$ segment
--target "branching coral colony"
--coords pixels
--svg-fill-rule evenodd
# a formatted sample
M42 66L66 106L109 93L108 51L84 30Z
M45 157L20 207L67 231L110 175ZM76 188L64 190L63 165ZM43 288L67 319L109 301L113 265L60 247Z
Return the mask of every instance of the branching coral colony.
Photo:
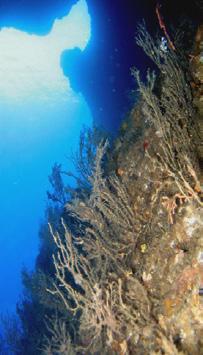
M123 135L123 144L113 148L116 153L117 176L112 173L106 178L103 173L102 161L108 144L102 141L98 147L93 171L90 178L91 192L84 200L77 199L66 205L67 212L79 222L80 228L77 235L72 235L63 219L61 221L64 233L60 234L49 226L58 251L53 257L56 273L56 277L52 289L48 290L54 297L58 297L79 324L74 337L69 336L64 340L57 328L61 326L65 335L64 324L57 320L49 324L50 338L46 341L45 354L69 354L67 348L78 354L200 354L202 350L202 311L198 292L200 285L201 272L198 259L203 246L203 204L201 198L200 174L196 150L198 136L196 130L191 91L174 51L169 48L162 49L160 42L155 43L142 24L136 41L157 65L161 75L161 84L159 95L154 94L155 75L148 72L146 85L141 81L138 71L132 71L136 78L141 96L139 104L131 111L129 127ZM137 123L137 119L148 123L143 133L135 141L129 133ZM150 136L150 141L143 153L143 142L149 141ZM62 352L58 351L59 343Z
M141 82L138 71L134 70L133 73L136 78L140 92L144 100L143 107L144 114L149 118L160 138L160 151L156 154L159 159L156 161L160 164L160 169L166 173L171 178L177 187L177 191L172 200L165 204L169 212L169 219L172 223L172 216L177 198L181 204L183 200L188 202L191 198L196 200L199 205L203 206L198 194L201 190L200 183L197 176L199 169L197 157L197 148L198 136L195 123L195 114L192 103L191 89L185 78L185 75L180 66L174 51L169 49L165 51L161 49L161 43L155 43L151 37L147 32L144 25L140 25L137 40L137 44L141 46L149 57L151 58L158 67L162 76L161 94L158 98L153 92L155 81L154 73L148 72L146 85Z

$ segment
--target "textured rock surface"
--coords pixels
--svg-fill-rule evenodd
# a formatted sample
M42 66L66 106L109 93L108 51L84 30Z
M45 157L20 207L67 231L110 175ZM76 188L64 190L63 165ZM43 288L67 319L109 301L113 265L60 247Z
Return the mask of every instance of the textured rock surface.
M191 59L191 64L192 72L194 80L193 86L194 88L194 105L196 106L197 110L197 115L199 134L199 143L198 150L202 174L201 178L202 184L203 182L203 25L201 25L198 29L195 40L194 51L193 55Z
M128 187L136 215L140 222L136 231L139 235L134 253L129 261L129 265L133 273L142 283L147 291L151 308L150 320L145 324L134 348L138 354L161 354L163 350L165 354L203 354L203 304L202 300L203 276L203 210L202 187L199 182L193 185L194 192L200 196L200 203L194 200L190 192L187 199L178 191L173 178L167 172L164 167L156 164L156 158L162 154L161 149L163 137L161 131L156 129L149 125L148 118L143 111L143 101L132 111L128 120L122 124L120 136L115 144L114 158L117 162L117 174ZM194 103L197 108L197 122L200 139L197 146L200 168L196 167L200 183L202 179L202 143L203 139L202 130L202 81L203 67L201 62L203 26L200 26L197 33L192 68L195 85L193 87Z
M117 156L117 173L128 186L137 215L142 217L141 230L141 236L137 243L137 247L134 252L134 257L129 262L134 274L143 282L150 300L153 316L158 324L146 324L135 348L138 354L161 354L160 349L164 349L165 354L203 354L203 318L202 297L198 293L203 284L203 265L202 261L203 243L203 208L198 206L194 201L186 201L174 197L174 188L173 184L163 171L156 168L152 157L159 144L159 138L152 128L142 132L142 120L137 119L141 115L139 106L132 114L128 122L123 127L123 134L117 142L115 149ZM149 143L147 153L144 149L143 143L147 139ZM132 132L137 132L141 137L134 139ZM166 339L161 335L161 331L166 335ZM160 334L157 327L161 330Z

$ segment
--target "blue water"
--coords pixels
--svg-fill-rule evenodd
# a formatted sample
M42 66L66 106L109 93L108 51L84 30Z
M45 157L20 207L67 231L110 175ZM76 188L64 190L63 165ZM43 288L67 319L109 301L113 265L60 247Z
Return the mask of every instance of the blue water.
M91 114L83 95L74 92L68 79L63 73L63 69L60 64L60 59L63 51L77 47L83 52L90 38L90 19L85 0L80 0L68 13L66 8L58 21L53 20L50 30L43 35L36 33L31 35L27 29L26 22L15 28L15 20L9 29L4 22L4 26L0 32L0 47L1 51L0 62L0 212L0 283L1 287L0 298L0 312L14 311L18 297L21 292L21 270L23 265L29 269L33 267L38 248L38 233L39 223L43 216L46 203L46 191L49 187L48 176L54 163L59 162L63 164L63 168L69 170L73 169L67 157L77 148L79 134L83 124L91 126L92 122ZM80 22L80 30L77 29Z

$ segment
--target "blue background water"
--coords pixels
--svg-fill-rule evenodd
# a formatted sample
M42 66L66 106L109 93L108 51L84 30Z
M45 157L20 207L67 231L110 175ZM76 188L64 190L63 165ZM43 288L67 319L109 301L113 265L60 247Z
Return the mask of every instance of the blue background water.
M88 41L90 33L90 21L85 1L81 0L78 4L73 17L70 11L64 29L57 28L58 33L47 25L46 32L42 34L39 21L39 27L33 36L24 33L33 26L27 26L27 20L24 16L21 24L16 21L8 21L7 25L12 25L12 30L4 27L0 33L0 46L3 51L0 57L0 166L0 224L1 228L0 245L0 282L1 286L0 299L0 310L14 310L18 295L21 290L21 269L23 265L29 268L33 266L38 246L38 232L39 222L42 217L46 203L46 191L48 187L48 176L54 163L59 161L68 171L73 168L67 158L77 147L79 134L83 124L92 125L92 119L91 114L83 96L73 91L60 66L60 57L63 50L77 45L83 51ZM56 11L55 16L67 15L67 6L64 5L64 12ZM59 44L63 37L66 26L65 43L58 49ZM13 27L20 27L20 31L16 31ZM77 21L81 23L79 32ZM6 25L6 20L1 22Z

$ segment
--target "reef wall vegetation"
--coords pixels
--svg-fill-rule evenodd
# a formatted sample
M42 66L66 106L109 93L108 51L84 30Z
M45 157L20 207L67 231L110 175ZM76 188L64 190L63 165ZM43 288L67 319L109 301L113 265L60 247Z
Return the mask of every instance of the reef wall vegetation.
M131 70L138 85L139 99L120 129L120 133L115 141L108 140L105 133L96 128L82 130L79 149L73 158L78 175L74 176L58 164L54 166L50 177L51 189L48 193L49 203L44 221L40 229L40 248L34 271L30 273L24 270L22 274L25 291L22 301L18 306L18 312L21 322L20 328L13 320L5 322L5 331L10 348L15 354L112 354L199 354L203 351L202 322L203 312L201 294L203 283L202 255L203 251L203 196L202 141L202 98L201 94L203 65L202 60L203 32L200 26L195 41L194 56L189 64L179 45L178 36L171 47L159 36L154 40L143 23L138 26L137 43L154 62L158 69L156 73L148 71L146 80L141 80L140 73L135 69ZM66 179L71 176L76 182L76 187L70 187Z

